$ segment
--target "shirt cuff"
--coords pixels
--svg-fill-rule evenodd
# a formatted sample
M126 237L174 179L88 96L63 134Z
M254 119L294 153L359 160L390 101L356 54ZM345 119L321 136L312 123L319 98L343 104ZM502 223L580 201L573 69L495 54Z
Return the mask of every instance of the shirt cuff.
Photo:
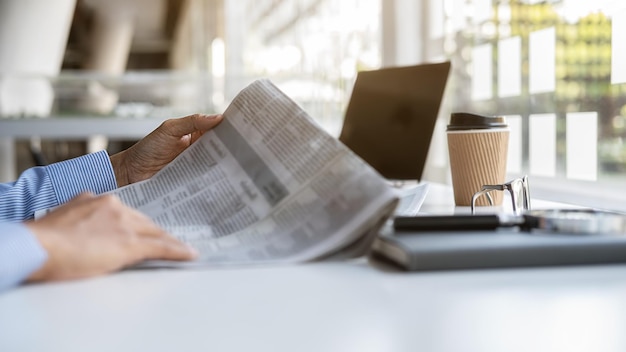
M0 291L17 285L24 281L44 264L48 257L47 253L32 233L28 230L26 226L20 223L1 223L0 228Z
M106 151L102 151L86 155L76 158L52 164L46 167L51 180L52 185L58 197L59 204L63 204L83 192L91 192L95 194L100 194L108 192L117 188L117 183L112 165L109 157Z

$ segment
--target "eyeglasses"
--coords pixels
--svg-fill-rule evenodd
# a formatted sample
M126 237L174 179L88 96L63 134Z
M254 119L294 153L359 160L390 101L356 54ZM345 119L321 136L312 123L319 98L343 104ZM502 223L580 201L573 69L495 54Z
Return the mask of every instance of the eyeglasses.
M530 210L530 194L528 180L528 175L510 181L503 184L491 185L483 185L480 191L477 192L473 195L471 203L471 213L474 214L477 200L482 196L486 196L490 205L493 205L493 200L490 194L493 191L508 191L511 197L513 211L516 215L522 212L522 210Z

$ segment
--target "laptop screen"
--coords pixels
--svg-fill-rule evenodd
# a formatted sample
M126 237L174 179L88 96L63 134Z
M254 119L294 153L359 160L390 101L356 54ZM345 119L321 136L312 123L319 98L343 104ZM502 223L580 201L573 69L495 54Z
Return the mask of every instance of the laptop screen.
M386 178L392 180L417 180L421 179L433 132L450 69L450 62L401 67L386 68L370 71L362 71L358 73L346 113L341 133L339 139Z

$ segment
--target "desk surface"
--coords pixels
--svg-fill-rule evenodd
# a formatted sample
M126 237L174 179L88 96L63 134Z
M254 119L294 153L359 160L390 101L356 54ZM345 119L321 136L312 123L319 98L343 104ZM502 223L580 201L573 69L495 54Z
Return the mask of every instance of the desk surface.
M621 351L626 350L626 265L521 269L476 270L421 273L401 273L360 259L355 261L319 263L288 266L181 271L169 270L127 271L108 276L79 281L24 286L0 294L0 351L337 351Z

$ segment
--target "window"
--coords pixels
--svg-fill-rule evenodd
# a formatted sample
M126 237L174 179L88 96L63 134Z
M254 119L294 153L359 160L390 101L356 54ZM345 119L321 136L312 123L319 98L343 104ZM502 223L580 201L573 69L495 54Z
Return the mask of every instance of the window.
M444 7L443 18L445 31L442 35L444 54L453 62L454 72L450 83L452 96L449 108L453 111L468 111L489 115L507 115L513 135L510 142L509 174L529 174L534 196L607 208L626 210L626 99L626 70L622 63L626 62L626 7L622 2L598 1L447 0L443 2L431 0L429 6Z
M247 82L259 77L269 77L286 93L299 103L331 133L338 135L341 127L343 115L357 71L379 68L381 64L380 15L380 0L294 0L286 1L264 0L226 0L227 43L242 47L233 51L227 61L228 81L234 85L231 97Z
M225 29L223 35L226 48L224 95L226 103L246 83L257 77L270 77L333 134L339 132L343 115L357 71L389 65L401 65L432 61L451 60L453 68L429 156L431 169L428 180L449 182L445 141L445 126L452 111L466 111L489 115L506 115L511 129L508 169L511 178L528 173L533 197L626 211L626 134L626 48L626 2L604 0L396 0L392 2L377 0L225 0Z

